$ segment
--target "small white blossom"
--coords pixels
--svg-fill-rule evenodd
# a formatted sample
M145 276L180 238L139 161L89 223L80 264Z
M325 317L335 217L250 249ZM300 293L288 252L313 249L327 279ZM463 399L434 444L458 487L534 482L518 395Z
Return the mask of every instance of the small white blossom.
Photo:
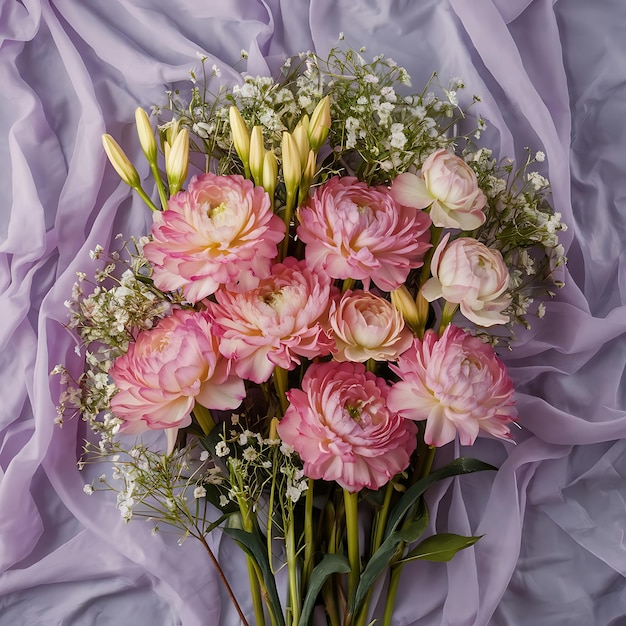
M542 151L538 151L535 155L535 160L538 162L543 162L545 159L545 155Z
M230 449L226 443L222 441L217 443L215 447L216 453L218 457L222 457L226 456L230 453Z
M83 492L88 495L92 495L94 492L94 488L92 484L85 484L83 487Z
M207 493L205 488L202 486L198 486L194 489L193 496L196 500L197 499L205 497Z
M209 458L209 452L205 450L201 452L200 457L199 457L201 462L204 462L208 460Z

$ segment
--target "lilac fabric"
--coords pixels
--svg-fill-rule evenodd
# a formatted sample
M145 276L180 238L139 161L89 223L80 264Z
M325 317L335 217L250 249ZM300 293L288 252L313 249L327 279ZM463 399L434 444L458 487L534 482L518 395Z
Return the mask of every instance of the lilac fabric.
M626 624L626 387L623 379L626 356L626 63L626 7L622 0L420 0L232 0L228 2L183 0L8 0L0 4L0 148L2 203L0 214L0 394L0 625L233 625L238 622L204 553L191 540L178 547L175 535L150 535L150 526L137 521L124 525L109 494L84 495L82 488L99 469L79 473L76 464L85 426L74 419L60 429L53 424L59 382L48 374L58 361L78 365L72 338L62 326L75 272L94 268L87 252L98 243L107 244L116 233L144 233L151 217L106 164L99 135L111 132L138 164L140 152L132 124L134 108L162 101L165 88L186 87L189 69L199 64L197 52L207 54L231 80L242 70L261 75L278 68L285 56L309 48L325 56L343 30L347 44L390 55L407 68L419 88L435 69L443 79L463 76L469 92L483 95L479 111L490 121L489 141L501 156L522 157L524 146L545 151L555 207L570 226L563 238L570 259L565 288L547 306L546 319L521 335L518 347L504 357L517 386L521 429L515 446L483 438L471 450L450 446L439 451L439 464L462 452L499 465L499 473L467 476L430 494L435 528L486 536L448 564L417 563L405 568L394 625L602 626ZM241 580L242 564L235 547L212 536L230 577ZM236 585L245 610L252 613L243 585ZM238 60L242 48L251 52L247 64Z

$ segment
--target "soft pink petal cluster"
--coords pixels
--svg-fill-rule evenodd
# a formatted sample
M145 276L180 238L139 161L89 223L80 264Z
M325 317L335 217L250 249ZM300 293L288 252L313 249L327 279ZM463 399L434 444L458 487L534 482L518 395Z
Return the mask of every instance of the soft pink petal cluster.
M432 276L422 287L422 294L426 300L431 301L441 297L450 302L460 304L461 311L466 318L478 325L485 327L501 324L506 324L510 318L502 313L510 304L511 298L507 291L509 284L509 276L508 269L499 251L487 247L473 238L461 237L448 244L449 234L445 235L433 255L431 266Z
M268 380L275 366L290 370L300 362L299 356L311 358L329 353L332 343L324 330L328 323L328 312L331 296L331 280L327 275L310 270L305 263L289 256L284 262L273 266L269 277L262 280L257 288L243 293L221 290L216 293L217 304L211 305L216 323L216 331L220 337L220 352L231 360L238 376L260 383Z
M392 183L392 195L401 204L420 209L424 209L430 206L430 216L434 225L438 227L473 230L484 224L486 217L483 211L487 198L479 188L475 173L461 158L445 150L441 149L431 154L424 162L419 176L408 172L399 175Z
M334 358L338 361L364 362L370 359L381 361L393 361L409 347L412 341L412 334L406 326L401 313L388 301L371 293L357 290L344 293L340 300L332 302L329 317L329 322L335 344Z
M410 270L421 266L424 253L429 247L429 235L430 219L426 213L398 204L386 187L371 187L353 177L335 177L317 189L309 202L299 208L297 236L306 244L306 259L310 267L326 272L333 278L361 280L367 290L372 280L381 290L390 291L403 284Z
M384 380L367 371L364 365L357 363L330 362L310 365L302 381L302 390L292 389L287 393L290 405L278 426L279 436L297 451L304 463L304 474L310 478L336 482L351 492L357 492L363 488L378 489L406 467L416 446L416 429L413 423L389 410L387 400L390 388Z
M244 382L230 373L228 361L219 353L212 320L208 313L182 310L176 310L172 315L161 320L153 329L139 333L136 341L130 344L128 352L117 359L112 366L109 373L118 391L111 400L111 409L116 416L125 421L119 430L128 434L136 434L149 429L163 429L189 426L191 422L190 413L196 401L209 409L228 410L237 408L245 396Z
M169 200L167 211L154 213L152 231L153 240L144 247L144 254L154 267L153 277L156 286L165 291L183 289L186 301L195 303L216 291L222 284L232 289L246 290L258 285L259 280L269 275L270 265L277 253L277 243L282 240L285 230L283 221L274 215L269 197L265 190L240 176L219 176L208 173L192 179L186 191L179 193Z
M508 424L518 416L514 404L514 388L503 363L499 360L490 346L455 326L449 325L440 338L431 329L426 332L423 341L415 339L411 348L400 357L397 365L390 368L402 379L393 386L389 396L389 409L411 420L426 420L425 441L428 445L441 447L453 440L458 432L461 445L472 445L481 430L498 438L511 439Z

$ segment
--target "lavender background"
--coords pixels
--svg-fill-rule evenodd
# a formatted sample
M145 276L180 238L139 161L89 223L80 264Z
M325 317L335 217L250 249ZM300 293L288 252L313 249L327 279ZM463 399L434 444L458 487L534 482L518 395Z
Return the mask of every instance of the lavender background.
M546 319L522 336L518 349L504 357L518 387L521 430L517 446L482 439L469 453L502 466L498 474L468 476L431 495L431 512L441 530L486 535L475 547L459 554L450 564L417 563L406 568L394 625L599 626L626 625L626 456L625 452L626 270L626 5L620 0L419 0L228 0L6 0L0 4L0 190L0 312L0 625L233 625L237 622L204 555L192 541L177 547L175 535L150 536L150 527L138 521L125 526L108 495L85 496L75 462L84 430L79 421L53 426L58 383L47 375L57 361L78 364L70 335L62 328L75 271L94 268L87 251L118 233L144 232L150 214L106 165L99 135L109 131L140 164L133 124L133 108L160 101L165 87L184 82L202 51L222 68L224 79L243 69L259 75L279 66L284 56L309 48L324 56L343 30L348 44L391 56L408 69L418 89L435 69L444 80L459 75L484 99L480 110L491 123L490 141L499 154L520 157L525 146L544 150L556 208L570 227L563 239L570 259L566 286L548 306ZM225 541L219 550L231 576L241 579L241 564ZM439 462L465 450L442 449ZM238 62L241 48L251 51L247 65Z

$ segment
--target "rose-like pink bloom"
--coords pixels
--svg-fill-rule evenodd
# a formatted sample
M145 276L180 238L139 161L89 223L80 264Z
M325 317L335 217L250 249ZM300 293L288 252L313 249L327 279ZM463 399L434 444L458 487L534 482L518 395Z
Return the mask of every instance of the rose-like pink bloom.
M326 325L331 294L331 281L328 276L309 269L305 262L288 257L284 262L273 266L271 276L263 280L257 288L244 293L238 293L222 290L216 293L217 304L211 305L216 323L216 331L220 337L220 352L231 360L238 376L260 383L268 380L275 366L290 370L300 363L298 356L312 358L329 353L332 342L323 330Z
M332 302L329 317L329 322L335 344L334 358L338 361L366 362L369 358L379 361L387 361L396 360L399 354L405 351L411 344L413 335L406 326L402 315L391 303L369 292L359 291L346 291L338 302Z
M245 290L257 286L260 279L269 275L270 265L277 253L277 243L282 240L285 230L283 221L274 215L269 197L265 190L240 176L219 176L209 173L192 179L186 191L179 193L169 200L167 211L153 213L152 241L144 247L144 254L154 267L153 277L156 286L165 291L184 290L185 299L190 302L196 302L213 293L222 285L235 289Z
M416 429L413 423L388 410L387 400L390 389L385 380L367 371L363 364L330 362L310 365L302 381L302 390L292 388L287 394L291 404L277 427L280 437L297 451L304 462L304 474L310 478L336 482L351 492L357 492L363 488L378 489L406 467L416 446Z
M508 425L517 415L513 400L514 388L503 363L499 360L490 346L454 325L449 325L440 338L431 330L426 332L423 341L415 339L411 348L399 358L398 365L390 368L402 379L392 387L389 396L389 409L411 420L426 420L425 441L429 446L442 446L453 440L458 432L461 444L472 445L480 430L505 440L511 438Z
M391 190L394 197L401 204L420 209L430 206L430 216L434 225L438 227L474 230L484 223L486 218L483 209L487 200L483 192L479 189L475 173L461 158L441 148L429 156L423 163L420 176L408 172L401 174L393 181Z
M449 235L447 233L438 246L433 256L431 265L432 277L422 286L422 294L426 300L431 301L441 297L450 302L460 304L461 311L466 318L478 325L486 327L498 324L506 324L510 318L501 312L510 305L511 298L507 291L509 283L509 274L500 252L489 248L475 239L462 237L448 243Z
M424 253L429 247L429 233L430 219L426 213L395 202L387 187L372 187L351 177L335 177L317 189L307 204L299 207L297 236L307 244L305 254L309 266L328 273L333 278L362 280L365 288L369 289L370 279L382 290L390 291L403 284L411 268L421 267Z
M237 408L245 396L244 382L229 372L229 362L218 352L218 344L213 332L213 323L208 313L191 311L177 310L170 316L163 319L151 330L140 332L135 342L131 343L128 351L114 362L109 373L118 391L111 400L111 409L116 416L125 421L119 430L128 434L136 434L149 429L164 429L184 427L191 423L190 413L196 400L206 408L224 410Z

